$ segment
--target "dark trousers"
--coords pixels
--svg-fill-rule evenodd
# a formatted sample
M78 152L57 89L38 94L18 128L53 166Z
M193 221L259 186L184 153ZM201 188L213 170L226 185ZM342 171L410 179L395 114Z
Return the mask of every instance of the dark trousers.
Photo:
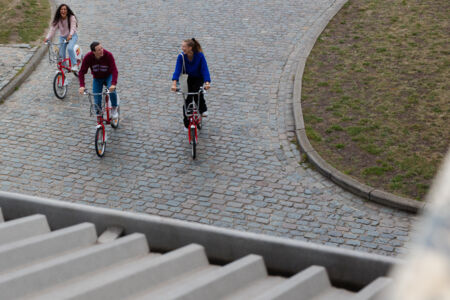
M198 105L200 114L208 110L207 109L207 108L203 94L200 94L200 103L197 95L189 95L185 100L185 106L184 105L183 108L184 124L186 128L189 126L189 121L185 114L185 110L184 106L188 107L188 106L191 102L195 100L195 103ZM188 91L191 92L198 92L201 86L203 85L204 81L202 77L198 77L188 76Z

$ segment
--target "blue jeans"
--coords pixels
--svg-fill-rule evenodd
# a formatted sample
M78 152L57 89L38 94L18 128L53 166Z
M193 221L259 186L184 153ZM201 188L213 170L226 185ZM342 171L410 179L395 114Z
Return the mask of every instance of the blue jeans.
M77 63L74 47L76 43L78 38L77 33L74 33L74 34L68 44L63 43L63 41L69 36L60 36L60 45L59 56L63 59L67 58L66 57L66 49L67 49L72 66L75 66Z
M111 85L112 81L112 74L111 74L106 78L93 78L93 93L101 93L102 91L103 85L107 85L108 90ZM100 95L95 95L94 98L96 106L99 111L97 111L97 113L101 112L102 100L102 96ZM111 106L113 107L117 107L117 97L116 92L110 94Z

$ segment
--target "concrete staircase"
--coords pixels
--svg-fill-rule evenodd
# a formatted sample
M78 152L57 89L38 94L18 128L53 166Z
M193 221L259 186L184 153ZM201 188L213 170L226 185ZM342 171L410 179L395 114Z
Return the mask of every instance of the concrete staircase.
M261 256L251 254L222 266L210 264L203 247L197 244L191 244L163 254L152 252L145 236L140 233L134 233L120 237L120 228L111 228L97 238L95 225L91 223L82 223L50 232L46 216L38 214L11 220L5 222L0 208L0 299L7 299L195 299L333 299L374 299L390 282L390 278L380 277L357 292L338 288L331 285L326 269L321 266L312 266L289 278L268 275L264 261Z

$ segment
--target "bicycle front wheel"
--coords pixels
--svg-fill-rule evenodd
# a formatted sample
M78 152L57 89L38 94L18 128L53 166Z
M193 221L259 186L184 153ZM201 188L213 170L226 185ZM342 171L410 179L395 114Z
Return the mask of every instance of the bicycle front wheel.
M95 147L96 153L99 157L103 157L104 153L105 153L106 143L106 139L104 139L105 134L104 130L105 130L103 126L102 127L98 127L95 134Z
M195 134L195 128L190 128L191 140L192 151L191 155L192 153L192 158L195 159L196 157L196 148L197 142Z
M53 85L54 93L57 98L62 99L66 96L67 92L67 84L65 81L68 79L60 72L58 72L55 76L53 81ZM63 82L64 80L64 84Z

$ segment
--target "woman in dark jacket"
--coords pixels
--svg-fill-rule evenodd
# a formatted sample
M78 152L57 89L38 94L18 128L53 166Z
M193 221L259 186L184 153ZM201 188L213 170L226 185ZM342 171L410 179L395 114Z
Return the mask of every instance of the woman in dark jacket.
M184 72L188 74L188 92L199 92L200 87L204 85L205 90L209 90L211 80L206 60L201 47L198 41L193 38L192 39L183 40L181 48L183 53L179 54L177 59L176 66L172 79L173 83L172 84L171 91L176 91L177 87L177 82L184 69ZM205 100L201 93L199 104L199 110L203 117L208 116ZM184 124L187 129L189 122L184 112L184 108L183 106ZM188 96L186 99L186 107L194 98L194 96Z

